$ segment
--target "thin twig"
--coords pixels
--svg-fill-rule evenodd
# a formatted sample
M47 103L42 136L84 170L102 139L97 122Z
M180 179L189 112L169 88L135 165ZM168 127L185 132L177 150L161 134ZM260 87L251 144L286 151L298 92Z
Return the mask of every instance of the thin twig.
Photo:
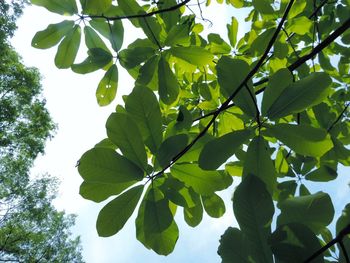
M350 105L350 102L346 104L343 110L339 115L337 118L327 130L328 133L339 121L342 117L343 115L346 111Z

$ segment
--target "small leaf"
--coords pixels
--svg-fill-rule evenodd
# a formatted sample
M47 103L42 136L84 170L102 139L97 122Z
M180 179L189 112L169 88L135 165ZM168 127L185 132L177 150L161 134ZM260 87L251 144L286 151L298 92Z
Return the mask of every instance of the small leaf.
M96 91L96 95L97 101L100 106L105 106L110 104L114 99L116 95L118 82L118 69L116 65L112 65L105 74L104 76L99 83Z
M143 171L135 165L135 164L111 149L105 148L94 148L84 153L80 160L78 170L83 179L87 182L106 183L110 183L114 184L125 183L133 181L139 181L143 179Z
M227 24L228 36L230 43L232 47L235 47L237 42L238 25L238 21L233 15L231 19L231 24Z
M232 183L232 177L224 173L217 171L206 171L202 170L195 164L176 164L171 167L171 174L180 181L184 182L188 187L192 187L195 192L202 195L212 195L215 191L219 191L228 188Z
M308 180L310 180L316 182L327 182L336 179L338 174L337 175L337 171L330 167L326 165L325 165L320 166L320 167L305 175L305 179Z
M58 68L62 69L64 68L68 68L73 64L77 54L80 45L81 37L81 29L79 25L75 25L73 29L71 29L59 45L58 48L55 58L55 64Z
M316 128L308 125L295 125L291 124L281 123L273 126L269 126L268 131L270 133L279 140L294 151L302 155L312 156L319 157L323 155L330 150L333 146L332 140L330 138L329 134L327 134L326 130L320 128Z
M176 76L175 75L171 69L168 62L167 62L163 56L161 56L158 65L158 72L159 90L159 94L160 98L165 104L169 104L173 103L177 99L179 92L179 88Z
M50 24L45 30L37 32L33 38L31 44L33 47L41 49L46 49L54 46L59 43L62 38L72 29L74 25L74 21L72 21L65 20L61 22L56 24Z
M72 15L78 13L77 5L75 0L31 0L32 4L44 7L51 12L53 12L62 15Z
M215 194L213 194L209 196L202 196L203 206L205 210L208 215L214 218L219 218L224 215L225 211L226 211L224 202L221 198L221 197L214 193Z
M143 185L140 185L130 189L105 205L99 213L96 224L97 231L100 237L108 237L113 235L119 232L123 227L134 211L143 191Z
M72 69L75 73L84 74L88 73L101 69L111 63L112 59L113 58L111 54L105 50L101 48L93 48L88 51L88 58L87 58L82 62L78 64L73 64L71 67Z
M247 129L243 130L240 130L229 133L222 136L213 140L208 142L204 147L198 159L199 167L205 170L215 170L219 168L229 158L234 154L236 150L240 148L249 138L251 135L251 131Z
M173 47L169 50L172 55L185 61L193 65L200 67L206 66L213 63L212 62L212 61L214 57L210 52L205 49L201 47L193 46L189 46L191 47Z
M189 192L190 192L195 204L193 207L184 207L184 219L187 224L192 227L197 227L195 226L199 225L202 220L203 216L203 208L202 203L198 194L195 193L192 189L193 188L189 188Z
M147 171L147 157L144 144L139 130L137 126L133 120L127 114L121 113L112 113L109 117L106 124L108 138L120 149L124 156L131 160L141 168Z
M325 227L330 224L333 219L334 215L334 208L330 197L327 193L320 192L315 193L315 194L297 197L290 197L279 203L278 206L280 208L281 212L277 220L277 225L280 226L284 224L293 223L300 223L305 225L309 227L315 234L319 234L321 230Z
M187 145L188 141L188 136L185 134L177 134L179 135L175 135L168 138L162 143L156 156L159 163L163 168L170 164L172 160L176 155L180 153L180 151L184 149Z

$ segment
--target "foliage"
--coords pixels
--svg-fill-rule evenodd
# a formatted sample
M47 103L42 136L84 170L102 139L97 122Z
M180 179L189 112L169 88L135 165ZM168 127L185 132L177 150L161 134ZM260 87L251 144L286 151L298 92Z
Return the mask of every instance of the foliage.
M57 68L70 68L78 74L86 74L98 70L104 71L96 92L97 102L102 106L112 103L118 88L118 69L123 66L135 80L135 87L106 122L107 137L83 155L78 168L83 180L79 193L85 198L98 202L116 196L100 212L97 222L98 233L103 237L118 233L137 206L136 237L146 247L166 256L173 251L179 232L174 216L179 206L183 208L184 219L192 228L200 223L204 210L209 216L220 217L225 211L223 200L215 193L229 187L236 176L242 180L233 195L233 210L240 228L230 228L222 235L218 252L225 262L278 262L294 258L300 263L333 237L327 228L334 218L334 210L331 197L323 192L311 193L307 188L307 181L326 182L336 178L339 164L349 166L350 152L346 147L350 142L349 107L349 15L350 4L348 0L328 1L306 1L236 0L216 1L238 9L245 8L249 13L245 20L252 27L242 38L238 38L239 21L233 16L227 27L227 37L203 32L202 4L191 0L147 1L125 0L81 1L68 0L64 1L32 0L33 4L44 7L52 12L73 17L48 27L34 36L32 46L45 49L58 45L55 61ZM124 19L129 19L134 27L142 30L146 37L124 45ZM316 262L328 262L339 253L341 262L345 262L346 249L335 250L330 249ZM79 62L75 58L83 41L88 49L86 60ZM190 4L197 5L198 14L185 7ZM274 228L270 223L277 217L277 224ZM210 0L206 4L210 12Z
M45 140L52 137L55 127L45 106L45 101L41 94L40 76L36 68L29 68L23 65L19 56L8 42L8 38L12 36L16 27L16 18L21 14L23 6L27 1L14 1L10 2L0 1L0 7L1 13L0 26L0 164L0 262L82 262L80 243L79 238L71 239L70 227L74 224L75 217L56 210L52 205L52 201L56 194L57 184L56 180L46 176L39 179L30 179L29 173L35 158L44 151Z

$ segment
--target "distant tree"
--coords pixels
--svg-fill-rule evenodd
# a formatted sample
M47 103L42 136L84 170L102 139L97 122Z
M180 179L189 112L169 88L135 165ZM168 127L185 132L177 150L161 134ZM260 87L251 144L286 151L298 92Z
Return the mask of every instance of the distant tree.
M40 179L31 179L29 172L38 153L44 153L45 141L53 136L55 126L45 106L45 100L42 96L42 91L39 72L34 68L24 66L19 56L8 41L16 28L16 18L22 13L22 9L26 1L0 1L0 8L1 13L0 20L0 168L0 261L23 262L82 262L80 242L79 238L71 239L70 227L74 225L75 217L58 211L53 207L52 202L56 194L57 184L56 180L47 176Z
M119 232L136 209L136 237L145 247L166 256L173 251L179 236L175 213L182 213L187 224L193 227L200 223L204 212L213 217L221 217L225 212L225 203L216 192L226 189L231 185L234 177L238 177L240 183L232 196L233 209L239 228L229 228L221 238L218 252L224 262L335 262L350 262L350 213L348 204L340 217L336 218L332 198L327 192L311 192L310 182L317 182L320 190L337 177L339 164L350 166L350 127L349 123L350 15L350 0L215 0L232 10L233 16L244 8L249 28L241 38L238 33L241 21L232 16L226 26L227 36L204 31L205 12L211 12L211 1L187 0L101 0L97 1L81 0L30 0L56 14L65 15L64 20L36 33L32 41L34 47L44 49L58 45L55 61L57 68L69 68L80 75L99 70L103 73L96 91L97 102L102 106L109 104L115 99L118 85L118 70L124 68L135 80L134 88L106 121L107 138L82 155L78 168L83 180L80 190L82 197L98 202L114 196L100 211L96 225L99 236L111 236ZM132 43L123 44L125 20L129 20L135 28L143 31L144 35L137 33ZM75 59L82 41L88 50L86 59L80 62ZM337 220L336 230L332 232L331 223Z

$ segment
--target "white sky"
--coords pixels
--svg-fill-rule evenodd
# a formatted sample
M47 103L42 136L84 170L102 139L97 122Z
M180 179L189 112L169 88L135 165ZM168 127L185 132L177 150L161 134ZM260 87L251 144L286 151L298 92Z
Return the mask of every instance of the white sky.
M87 263L114 263L164 262L168 263L177 262L211 263L220 262L220 258L216 253L220 236L225 231L227 227L235 224L231 203L227 201L225 217L218 219L213 219L205 216L201 224L194 229L187 226L182 219L182 210L178 211L177 217L180 233L180 237L173 253L166 257L159 256L153 252L148 250L136 240L134 223L135 215L131 218L123 229L116 235L110 238L99 238L96 232L95 224L98 213L103 206L84 199L78 194L79 186L82 181L75 167L77 161L85 151L91 148L100 140L106 137L105 128L105 123L109 115L114 109L123 94L128 94L133 86L133 80L120 70L118 94L118 99L111 106L102 108L97 105L95 97L95 92L98 82L103 75L102 71L85 75L78 75L69 70L60 70L56 68L53 61L57 47L46 50L33 49L30 44L32 38L37 31L42 30L49 24L59 22L63 20L61 16L56 16L44 9L35 6L26 8L24 15L18 22L18 30L12 42L17 51L22 55L25 65L38 67L43 77L42 84L44 88L44 95L47 100L47 106L54 120L58 124L59 128L54 139L47 143L45 156L41 156L36 160L33 174L41 174L46 172L60 179L61 183L59 198L55 201L57 208L79 215L73 233L81 236L84 257ZM204 17L209 19L215 23L210 31L226 36L226 25L232 14L238 17L237 13L232 13L230 7L216 5L204 10ZM327 190L334 194L338 214L350 198L350 194L348 184L350 177L345 178L327 186ZM220 194L226 200L230 200L232 189ZM131 30L126 30L128 39L132 39L138 36ZM80 58L84 59L85 53Z

